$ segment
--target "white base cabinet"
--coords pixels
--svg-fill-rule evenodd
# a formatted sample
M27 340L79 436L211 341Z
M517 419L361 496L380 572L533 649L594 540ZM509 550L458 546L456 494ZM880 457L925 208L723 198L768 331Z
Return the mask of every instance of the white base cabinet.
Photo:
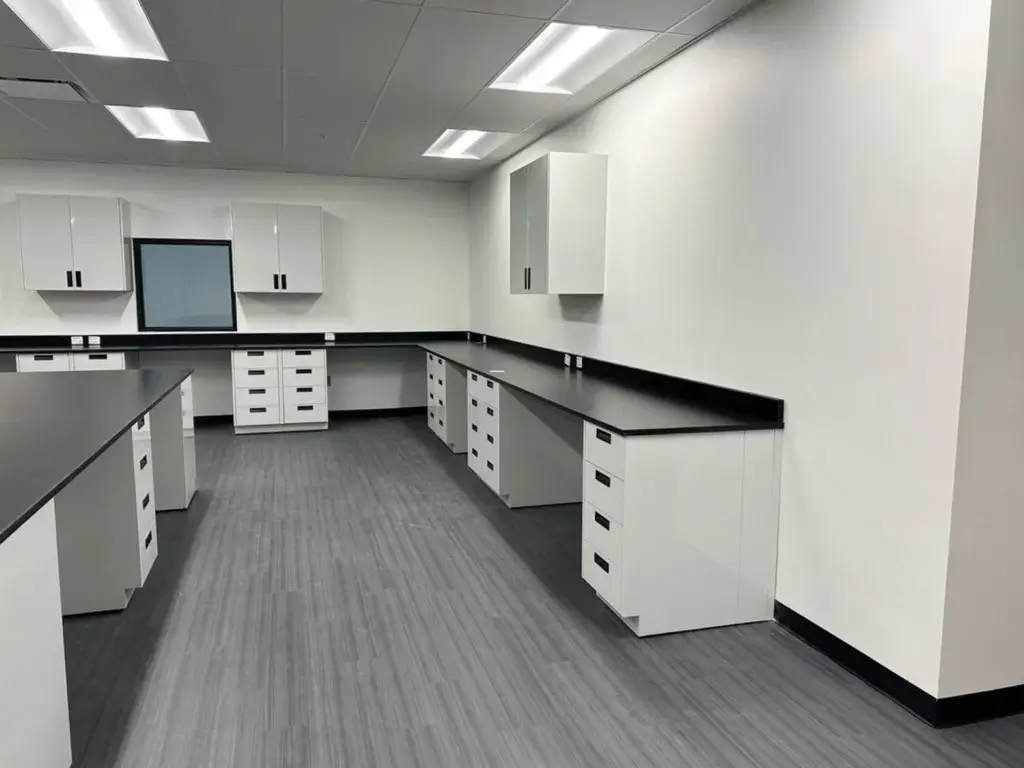
M57 541L62 611L64 615L120 610L126 607L135 589L144 585L158 552L154 493L152 445L149 414L146 414L55 497Z
M427 365L428 425L433 432L453 453L460 454L467 453L467 371L432 353L427 353Z
M582 438L580 420L536 398L518 392L470 370L467 379L468 465L510 508L578 503L581 499Z
M37 372L107 370L124 370L126 366L126 357L124 352L106 352L94 350L72 353L20 353L16 355L16 368L18 372Z
M192 377L188 376L182 383L180 388L170 394L151 411L154 464L153 473L156 511L183 510L188 508L196 490L195 440Z
M236 434L320 430L327 429L329 424L327 394L326 349L254 349L233 351L232 358L234 429Z
M776 568L782 431L729 432L626 437L585 422L584 444L582 577L638 636L645 636L772 619Z

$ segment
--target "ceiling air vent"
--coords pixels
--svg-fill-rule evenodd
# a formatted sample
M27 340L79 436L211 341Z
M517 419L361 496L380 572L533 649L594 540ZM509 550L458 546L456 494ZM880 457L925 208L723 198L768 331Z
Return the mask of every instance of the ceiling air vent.
M64 81L18 78L0 78L0 94L16 99L32 99L77 102L83 102L87 101L84 94L76 84Z

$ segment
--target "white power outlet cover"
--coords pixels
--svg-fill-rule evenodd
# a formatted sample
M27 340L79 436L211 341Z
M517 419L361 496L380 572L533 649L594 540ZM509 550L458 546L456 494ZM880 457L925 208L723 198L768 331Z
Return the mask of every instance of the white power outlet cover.
M567 366L571 366L571 357L569 354L565 354L564 357L564 365Z
M327 332L324 334L325 342L332 343L335 341L335 334L332 332Z
M576 368L581 369L583 368L583 359L581 356L577 356L576 359Z
M88 336L88 346L100 346L101 342L101 338L98 336Z
M84 341L82 336L71 336L71 346L83 346Z
M487 343L487 337L488 336L484 335L482 337L482 343L485 344Z

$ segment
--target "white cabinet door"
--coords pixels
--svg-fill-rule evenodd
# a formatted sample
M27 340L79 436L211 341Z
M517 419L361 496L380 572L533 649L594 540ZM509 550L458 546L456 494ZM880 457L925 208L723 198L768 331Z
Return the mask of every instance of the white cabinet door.
M529 165L513 172L510 177L510 290L512 294L523 294L527 292L527 270L529 266L528 215L527 204Z
M545 290L554 294L603 294L605 287L607 185L607 156L573 153L552 153L548 158L547 191L549 215L547 237L547 273L545 277Z
M121 200L114 198L71 196L69 200L72 248L74 267L75 289L89 291L127 291L130 286L130 274L126 274L126 253L121 218Z
M277 209L278 239L282 291L289 293L308 294L322 294L324 289L324 267L322 213L321 207L307 206L279 205Z
M548 244L549 224L549 181L548 177L550 165L549 156L544 156L528 166L527 187L528 246L529 260L526 292L532 294L546 294L548 281L548 261L550 257Z
M73 266L69 200L67 196L25 194L17 197L24 288L28 290L43 291L67 290L73 287Z
M277 206L273 204L260 204L241 203L232 205L232 252L234 291L242 293L272 293L280 290L280 266L278 252L278 235Z

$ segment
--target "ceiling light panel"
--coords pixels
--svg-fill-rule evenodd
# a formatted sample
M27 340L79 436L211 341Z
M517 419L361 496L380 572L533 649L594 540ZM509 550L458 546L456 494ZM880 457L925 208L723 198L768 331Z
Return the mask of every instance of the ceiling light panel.
M164 50L138 0L3 0L52 51L125 58L168 60Z
M208 142L209 140L204 128L194 112L186 110L179 110L155 107L106 106L111 114L134 136L139 139L185 142Z
M593 81L655 37L655 33L642 31L551 23L534 39L498 77L489 87L498 89L570 95Z
M510 133L492 132L473 130L467 130L447 129L424 154L425 157L468 160L480 160L485 158L496 150L515 135Z

